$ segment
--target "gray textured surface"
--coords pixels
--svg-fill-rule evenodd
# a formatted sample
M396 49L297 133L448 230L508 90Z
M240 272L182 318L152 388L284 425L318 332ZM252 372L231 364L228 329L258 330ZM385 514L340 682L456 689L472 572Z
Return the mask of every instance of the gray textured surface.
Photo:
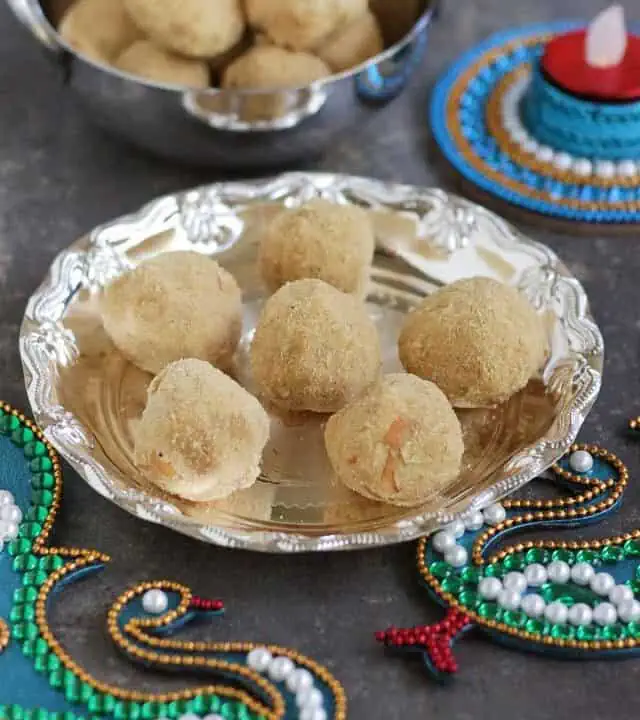
M464 642L457 650L463 671L454 687L440 688L430 684L416 661L388 658L372 640L372 631L392 623L403 625L434 619L438 613L417 586L413 563L414 545L364 553L286 558L237 553L202 545L131 518L93 494L75 475L67 472L66 501L56 535L61 543L95 547L112 554L114 561L103 575L86 583L56 605L55 624L72 653L99 677L123 684L162 688L164 678L137 674L112 649L105 638L104 619L107 606L126 586L141 579L166 577L187 583L204 596L223 596L229 607L227 618L215 629L216 637L273 641L294 646L328 665L345 685L350 701L350 717L371 719L441 717L450 720L559 720L570 716L590 720L612 717L627 720L640 716L640 663L558 662L506 651L480 639ZM0 137L0 358L1 396L20 407L25 405L16 339L24 303L56 252L95 224L132 209L157 194L216 179L214 172L193 172L150 159L100 134L80 117L58 83L58 77L1 4L0 9ZM434 30L427 61L411 91L367 126L338 144L318 167L422 184L444 182L427 161L426 88L455 55L491 32L509 25L597 11L602 4L595 0L480 0L461 2L452 1ZM536 227L530 233L555 248L586 285L608 349L604 389L581 437L620 453L634 474L640 467L640 445L625 438L626 419L640 410L637 364L639 255L636 237L556 235ZM597 530L602 533L639 525L640 490L632 489L622 513Z

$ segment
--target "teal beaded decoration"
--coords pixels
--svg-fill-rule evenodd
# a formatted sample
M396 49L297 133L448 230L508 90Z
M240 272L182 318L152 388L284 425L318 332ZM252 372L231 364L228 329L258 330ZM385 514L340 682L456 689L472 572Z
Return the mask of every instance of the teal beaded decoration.
M241 642L182 642L172 636L192 620L221 617L223 603L194 596L188 588L166 580L139 584L118 598L107 615L107 630L116 647L133 661L152 671L168 671L194 674L202 684L164 693L150 693L109 685L91 676L62 646L48 622L48 609L60 593L72 594L74 581L99 571L111 559L96 550L53 546L49 540L62 499L62 471L56 454L36 426L6 404L0 403L0 486L0 511L9 498L21 512L17 533L0 552L0 719L7 720L154 720L158 718L177 720L186 715L227 720L295 720L310 717L346 720L346 698L342 686L323 666L295 651L272 645Z
M452 645L465 633L477 629L495 641L519 649L576 658L627 657L640 654L640 529L613 537L588 541L530 540L510 544L513 535L525 530L575 528L598 520L618 507L628 481L628 470L618 458L597 446L576 446L543 478L565 493L553 499L509 499L480 511L470 511L434 535L419 542L417 559L420 578L434 599L448 610L445 619L436 624L403 629L392 628L375 634L378 641L391 648L420 654L432 675L443 680L458 670Z

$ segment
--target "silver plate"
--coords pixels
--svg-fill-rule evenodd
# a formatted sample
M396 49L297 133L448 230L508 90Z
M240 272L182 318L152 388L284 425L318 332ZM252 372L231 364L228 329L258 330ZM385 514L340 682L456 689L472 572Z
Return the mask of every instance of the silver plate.
M263 181L215 184L155 200L136 213L99 227L57 257L43 283L29 300L20 333L20 349L28 396L36 419L54 446L97 492L134 515L213 544L277 553L366 548L410 540L429 532L463 512L484 507L526 484L568 450L600 390L604 348L601 334L591 317L584 289L549 249L528 239L497 216L480 207L440 191L340 175L298 173ZM447 491L416 510L370 503L338 487L323 469L320 422L314 419L278 425L282 442L274 439L259 482L248 493L205 508L191 506L161 495L146 484L131 463L131 429L141 410L147 378L110 351L95 308L103 285L147 256L184 247L214 256L237 276L245 297L245 336L238 355L238 377L244 381L244 355L257 312L265 296L255 272L255 249L261 226L276 208L296 205L319 195L336 203L355 203L370 210L375 224L378 245L367 305L381 332L387 371L398 368L395 341L401 319L427 292L462 277L485 274L518 287L547 319L552 352L543 373L513 399L496 409L461 412L467 450L462 475Z

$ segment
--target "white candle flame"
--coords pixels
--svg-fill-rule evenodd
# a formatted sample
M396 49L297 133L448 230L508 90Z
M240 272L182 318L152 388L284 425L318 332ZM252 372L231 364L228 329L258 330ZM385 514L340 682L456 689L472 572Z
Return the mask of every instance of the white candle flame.
M586 36L586 61L589 66L599 68L611 68L620 65L625 55L627 46L627 35L624 10L620 4L614 4L599 14L589 26Z

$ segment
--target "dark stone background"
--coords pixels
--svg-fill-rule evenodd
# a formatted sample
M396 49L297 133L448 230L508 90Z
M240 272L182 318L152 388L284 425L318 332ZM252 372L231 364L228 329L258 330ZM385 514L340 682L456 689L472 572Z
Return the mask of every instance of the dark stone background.
M136 672L110 646L105 635L105 611L116 595L133 582L164 577L187 583L203 596L224 596L230 610L211 637L272 641L295 647L328 665L345 685L350 701L350 717L358 719L443 717L449 720L558 720L569 717L629 720L640 716L640 662L560 662L504 650L481 639L465 641L457 650L462 670L454 686L443 688L431 684L417 662L388 658L372 639L372 632L393 623L404 625L436 619L438 613L416 584L413 545L361 553L282 557L228 551L204 545L134 519L98 497L73 473L67 472L66 501L57 532L60 543L98 548L113 555L114 563L101 575L76 588L56 605L54 625L73 654L100 678L130 686L165 687L165 678ZM0 395L18 407L26 407L17 343L18 328L28 295L39 283L55 254L94 225L134 209L153 196L219 178L214 172L193 171L156 161L99 133L79 115L54 71L1 3L0 18ZM426 96L438 74L462 51L499 28L554 18L592 15L603 6L601 0L451 0L433 32L426 62L409 91L364 128L353 130L315 168L430 185L449 183L427 154ZM637 363L640 260L635 234L616 238L605 230L585 236L573 228L563 235L545 230L543 221L528 231L554 248L585 284L607 345L605 386L581 436L621 454L634 475L640 467L640 446L625 435L627 417L640 412ZM633 487L622 512L598 530L603 533L638 526L640 491ZM628 12L639 13L628 1Z

